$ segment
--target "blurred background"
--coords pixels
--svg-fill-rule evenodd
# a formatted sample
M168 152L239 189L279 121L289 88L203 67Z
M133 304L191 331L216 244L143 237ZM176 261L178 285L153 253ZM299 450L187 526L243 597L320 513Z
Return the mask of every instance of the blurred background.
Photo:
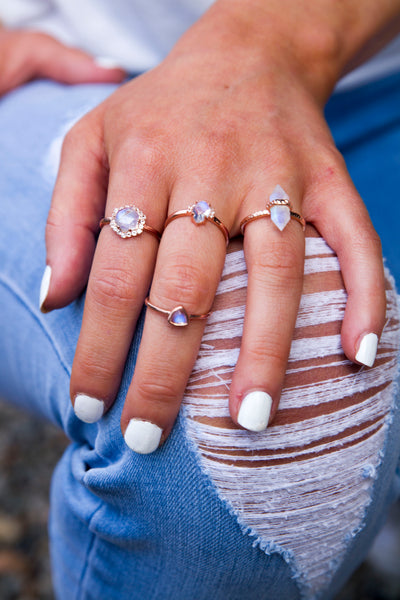
M55 600L52 593L47 536L48 495L52 471L67 444L64 434L52 426L0 402L0 600ZM367 559L353 576L336 600L400 600L400 502L393 507L386 525L376 540Z

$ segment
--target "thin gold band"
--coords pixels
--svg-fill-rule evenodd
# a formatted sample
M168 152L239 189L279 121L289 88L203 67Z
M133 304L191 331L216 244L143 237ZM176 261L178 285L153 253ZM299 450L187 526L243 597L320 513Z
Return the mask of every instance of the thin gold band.
M152 227L146 224L143 224L143 230L151 234L157 238L159 241L161 238L161 234L159 231ZM113 219L109 217L106 217L102 218L99 224L100 228L104 227L106 225L110 224L112 220Z
M149 297L145 298L145 305L153 310L163 314L167 315L169 323L174 326L179 327L187 326L192 319L198 319L196 320L206 319L210 314L210 312L200 315L188 314L185 308L181 305L176 306L171 310L161 308L155 305L150 302Z
M270 209L266 209L262 211L258 211L247 216L242 220L240 224L240 229L243 236L244 230L247 225L252 221L271 216ZM305 231L306 222L304 218L300 214L290 210L290 216L301 224L303 231Z
M177 211L168 216L166 220L164 225L164 229L174 220L181 217L185 217L190 216L196 225L202 224L206 220L212 223L217 226L224 236L226 244L227 246L229 242L229 231L219 218L214 214L212 209L212 214L208 215L204 215L202 223L195 221L193 217L193 207L189 207L188 209L182 210Z

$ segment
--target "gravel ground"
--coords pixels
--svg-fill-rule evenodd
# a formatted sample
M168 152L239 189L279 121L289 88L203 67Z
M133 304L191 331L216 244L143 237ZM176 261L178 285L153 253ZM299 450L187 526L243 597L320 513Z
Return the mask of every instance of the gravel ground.
M52 426L20 412L4 404L0 404L0 600L54 600L51 584L47 537L48 494L51 472L67 444L65 436ZM400 600L400 502L392 510L387 525L377 539L367 559L353 576L336 600Z

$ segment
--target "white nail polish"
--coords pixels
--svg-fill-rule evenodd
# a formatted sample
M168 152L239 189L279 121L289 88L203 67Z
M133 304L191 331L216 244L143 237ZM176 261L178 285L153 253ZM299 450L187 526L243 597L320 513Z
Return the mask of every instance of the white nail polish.
M258 432L265 430L268 424L270 414L272 405L272 399L270 395L265 392L259 391L254 391L247 394L244 398L241 404L238 416L238 423L243 427L251 431Z
M122 69L121 65L114 59L109 57L97 57L95 58L94 59L94 63L98 66L104 69Z
M363 336L360 343L359 348L356 355L356 361L369 367L373 366L376 357L378 342L378 336L373 333L368 333Z
M125 432L124 438L127 445L134 451L140 454L148 454L154 452L158 447L160 443L162 432L163 430L159 427L151 422L133 418L131 419Z
M46 298L49 290L52 268L48 265L47 265L44 271L41 283L40 289L39 302L39 307L41 311Z
M74 411L77 417L82 421L86 423L94 423L98 421L103 416L104 410L104 402L93 397L83 394L79 394L75 397L74 406Z

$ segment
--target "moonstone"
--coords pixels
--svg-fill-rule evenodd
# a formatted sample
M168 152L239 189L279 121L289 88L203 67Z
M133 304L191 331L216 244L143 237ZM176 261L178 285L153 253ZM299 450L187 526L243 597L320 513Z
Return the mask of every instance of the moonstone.
M198 201L192 208L193 218L196 223L202 223L205 219L207 217L211 214L212 210L209 204L205 201Z
M115 222L120 229L124 233L133 230L137 227L139 219L139 214L134 208L126 207L121 209L117 213L115 217Z
M277 204L270 207L271 219L272 221L280 231L284 231L283 230L289 222L291 217L290 212L290 208L286 205L281 205Z
M276 185L276 186L271 194L269 198L270 201L281 200L289 200L289 196L288 195L283 189L280 185Z
M175 326L184 326L188 325L189 320L188 316L186 312L183 308L179 307L170 312L169 319L168 319L171 324Z

